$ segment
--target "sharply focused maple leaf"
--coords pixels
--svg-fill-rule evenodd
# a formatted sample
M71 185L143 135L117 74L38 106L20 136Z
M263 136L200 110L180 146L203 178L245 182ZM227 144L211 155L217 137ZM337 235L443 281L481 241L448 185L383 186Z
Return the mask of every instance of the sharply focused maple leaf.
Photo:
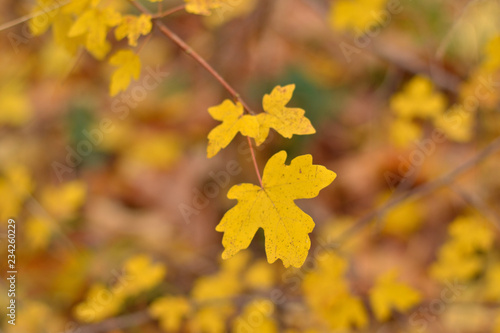
M258 146L265 141L268 135L270 127L274 129L285 138L291 138L295 134L303 135L310 134L314 134L315 130L308 119L304 116L305 110L298 108L289 108L285 106L291 99L295 88L294 83L286 86L276 86L270 94L266 94L263 99L263 108L265 112L261 113L256 116L260 126L258 137L255 139Z
M226 100L219 105L209 108L208 111L213 118L223 122L223 123L216 127L209 133L208 138L209 141L207 149L207 154L208 158L215 156L220 150L226 147L231 142L235 135L239 132L246 136L257 137L259 130L259 125L256 118L250 115L243 115L243 107L239 102L235 104L231 100Z
M250 184L242 184L233 186L228 193L228 198L238 200L238 204L226 213L216 228L218 232L224 232L222 243L225 249L222 255L224 259L230 258L242 249L247 248L259 228L263 228L266 239L266 251L268 262L272 263L278 258L282 260L285 267L291 266L300 267L306 259L310 244L309 234L315 226L311 217L294 204L294 200L304 198L312 198L318 195L319 191L330 184L335 179L336 174L322 166L312 164L312 155L306 155L295 157L289 166L284 164L287 156L286 151L281 151L270 158L265 167L262 180L263 187Z
M397 309L398 311L405 312L421 301L421 297L420 293L403 283L396 281L398 271L392 270L380 276L377 280L375 286L369 291L370 301L375 317L380 321L386 321L390 318L392 309Z
M119 66L112 75L110 87L110 95L115 96L118 92L126 90L130 84L131 78L138 79L141 71L141 65L140 58L130 50L121 50L116 53L110 58L109 63L116 66Z

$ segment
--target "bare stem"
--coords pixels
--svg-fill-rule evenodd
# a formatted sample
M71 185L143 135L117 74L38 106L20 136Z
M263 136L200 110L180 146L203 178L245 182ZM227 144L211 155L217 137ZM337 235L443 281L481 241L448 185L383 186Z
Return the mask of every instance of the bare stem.
M185 5L181 5L177 6L165 11L166 12L161 12L161 7L159 7L159 13L151 16L154 20L155 19L163 18L172 14L180 11L185 9ZM158 3L161 4L161 3L162 2Z
M367 224L387 210L410 198L420 198L425 196L444 186L452 183L456 178L496 152L500 151L500 136L487 145L486 147L473 158L442 176L426 184L420 186L393 199L388 201L380 208L366 215L359 220L350 228L345 231L335 242L330 245L333 247L338 247L347 239L354 234L361 228Z
M252 143L251 138L247 136L248 143L250 148L250 151L252 156L254 167L256 171L260 185L263 188L262 178L261 177L256 159Z

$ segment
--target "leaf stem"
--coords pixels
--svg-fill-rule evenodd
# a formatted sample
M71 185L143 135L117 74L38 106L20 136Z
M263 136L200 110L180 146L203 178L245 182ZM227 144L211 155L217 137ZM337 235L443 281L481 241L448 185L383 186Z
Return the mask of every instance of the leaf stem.
M154 20L154 24L159 28L160 32L180 47L186 54L190 56L211 74L232 96L236 101L240 102L246 111L251 114L255 114L241 97L239 93L201 56L195 51L176 34L163 23L157 20ZM174 12L184 9L184 5L176 7L162 14L154 15L146 8L141 4L133 0L129 0L133 6L143 13L149 15L153 18L160 18ZM250 137L247 138L255 170L261 187L263 187L262 180L255 155L254 149Z
M236 101L240 102L245 109L251 114L255 114L250 108L247 103L243 100L238 92L203 58L186 43L175 33L171 30L163 23L155 19L154 24L159 28L160 32L180 47L186 54L190 56L196 61L212 75L233 97ZM133 0L129 0L137 9L143 13L154 17L150 11L141 4Z
M159 13L151 16L153 18L151 19L156 19L163 18L179 11L183 10L185 7L184 3L183 5L181 5L177 6L165 11L166 12L162 12L161 7L159 7ZM158 3L161 4L161 2Z
M258 166L255 155L252 143L251 138L247 136L247 138L249 146L253 161L254 166L261 188L264 188Z

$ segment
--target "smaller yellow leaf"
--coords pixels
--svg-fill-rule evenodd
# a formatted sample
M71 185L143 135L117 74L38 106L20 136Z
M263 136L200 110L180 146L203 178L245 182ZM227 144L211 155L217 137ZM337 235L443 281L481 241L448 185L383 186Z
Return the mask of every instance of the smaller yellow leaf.
M270 128L274 129L285 138L290 138L295 134L303 135L310 134L314 134L315 130L308 119L304 116L305 110L298 108L287 108L286 104L291 100L295 87L294 83L283 87L277 85L270 94L266 94L263 99L263 108L265 112L261 113L256 116L260 126L259 134L256 140L257 145L261 144L266 140Z
M226 100L219 105L209 108L208 111L212 117L216 120L222 121L223 123L214 128L208 135L208 141L207 154L208 158L215 156L220 150L226 147L233 139L238 132L246 136L257 137L259 128L259 124L254 116L247 115L243 115L243 107L238 101L235 105L231 100Z
M402 91L393 96L390 101L390 107L399 116L408 118L417 117L427 119L433 119L443 113L446 106L446 100L443 94L434 91L434 85L430 80L422 76L416 76L404 86Z
M152 27L151 16L144 14L139 15L141 16L126 15L122 20L120 24L116 27L115 32L115 37L120 40L126 37L128 38L128 44L131 46L137 46L137 42L138 38L142 35L146 35L151 32Z
M145 255L139 255L129 258L124 265L125 273L129 282L124 287L124 293L129 296L132 296L151 289L158 285L162 281L166 274L167 270L163 264L159 263L153 263L152 259Z
M141 70L141 62L139 57L130 50L121 50L116 53L110 58L109 63L116 66L119 66L112 75L110 87L110 95L115 96L118 92L126 90L130 84L133 77L136 81L139 78Z
M375 285L369 292L370 301L375 317L380 321L387 321L390 317L393 309L403 312L405 312L420 302L421 298L420 293L407 285L396 281L398 271L392 270L380 276L377 280Z
M158 319L160 323L160 327L167 332L178 331L180 330L183 318L191 311L191 307L188 300L184 297L169 296L156 299L149 307L149 311L153 317Z
M185 8L187 12L194 14L208 16L212 14L212 10L215 9L220 8L223 3L228 0L184 0L186 4Z

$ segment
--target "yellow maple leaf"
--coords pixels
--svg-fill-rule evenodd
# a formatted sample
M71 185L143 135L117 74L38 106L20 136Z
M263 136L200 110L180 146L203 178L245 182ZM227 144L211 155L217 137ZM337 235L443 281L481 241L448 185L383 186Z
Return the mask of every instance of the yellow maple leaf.
M373 287L369 292L370 301L375 317L380 321L386 321L390 318L392 309L404 312L420 302L421 298L420 293L407 285L396 281L398 273L394 269L380 276Z
M170 296L166 297L162 297L155 300L149 307L149 311L153 318L158 318L161 328L167 332L174 331L179 331L182 323L183 318L191 311L191 306L189 302L185 297L179 296Z
M120 311L124 301L124 294L120 292L114 292L101 283L97 283L92 285L87 294L85 300L77 304L73 309L73 314L79 321L88 323L97 322L110 317L116 314ZM106 295L106 301L101 301L102 295Z
M262 180L263 188L252 184L242 184L233 186L228 193L228 199L238 199L238 204L226 213L216 228L218 232L224 232L222 243L225 249L222 255L224 259L230 258L241 250L248 247L256 232L261 227L264 231L266 242L266 253L269 264L281 258L285 267L292 265L299 268L306 259L310 244L309 234L315 226L311 217L294 204L294 200L304 198L312 198L318 195L319 191L330 184L335 179L336 174L322 166L312 164L312 155L306 155L295 157L289 166L284 165L287 155L285 151L281 151L270 158L265 167Z
M314 134L315 130L308 118L304 117L305 111L299 108L289 108L284 106L291 100L295 87L294 83L286 86L276 86L270 94L266 94L263 99L263 108L265 112L261 113L256 116L260 126L258 137L255 139L258 146L265 141L268 135L270 127L274 129L285 138L291 138L295 134L303 135L310 134Z
M399 116L408 118L417 117L427 119L432 119L442 114L446 106L446 100L443 94L434 91L434 85L430 80L422 76L416 76L404 86L402 91L393 96L390 101L390 107Z
M112 65L119 66L112 75L110 87L110 95L115 96L118 92L126 90L130 84L133 77L136 81L139 78L141 70L141 63L140 59L136 54L129 50L121 50L117 52L110 58L109 63Z
M138 38L142 35L146 35L151 32L152 27L151 16L144 14L139 15L141 16L128 15L123 17L121 23L116 27L115 32L115 36L118 41L126 37L128 38L128 44L131 46L137 46L137 42Z
M259 124L254 116L247 115L243 115L243 107L238 101L235 105L231 100L226 100L219 105L209 108L208 111L212 117L216 120L222 121L223 123L214 128L208 135L208 141L207 154L208 158L215 156L219 151L227 146L239 131L243 135L257 138L259 129Z
M185 8L187 12L194 14L208 16L212 14L212 10L219 8L228 0L184 0L186 4Z
M384 7L387 1L388 0L339 0L334 2L334 3L330 10L330 24L334 29L344 31L352 31L359 35L363 34L366 30L375 25L380 25L373 15L373 13L381 11Z
M216 333L226 333L226 324L228 317L234 313L234 306L233 306L227 302L219 302L209 305L203 306L194 314L189 323L190 328L189 332Z
M96 58L100 60L104 58L110 49L110 44L106 39L109 28L118 25L121 21L121 14L109 7L104 9L90 8L83 12L77 19L71 27L68 33L68 37L75 37L84 35L86 39L85 44L86 49Z

